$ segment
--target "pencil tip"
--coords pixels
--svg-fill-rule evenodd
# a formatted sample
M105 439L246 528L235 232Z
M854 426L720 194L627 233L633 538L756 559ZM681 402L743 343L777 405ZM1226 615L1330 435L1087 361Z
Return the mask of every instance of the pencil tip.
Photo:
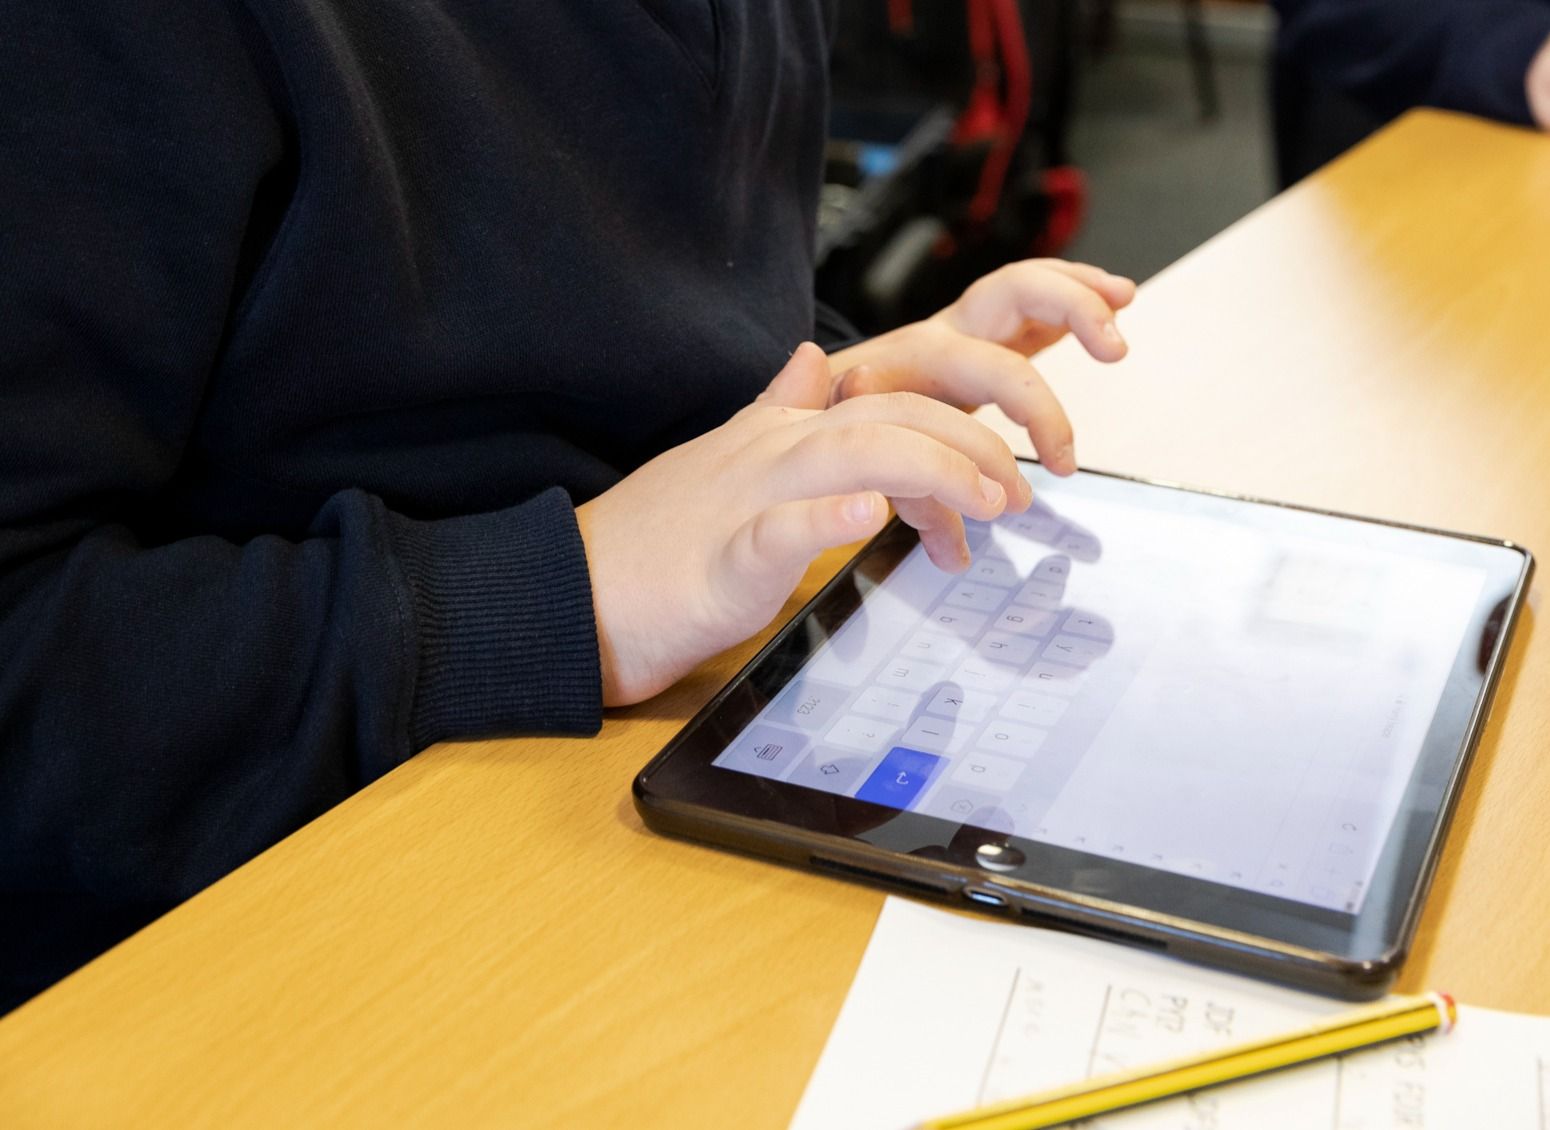
M1435 994L1444 1006L1442 1010L1444 1021L1441 1033L1446 1034L1454 1028L1457 1022L1457 1006L1454 997L1449 993L1440 991Z

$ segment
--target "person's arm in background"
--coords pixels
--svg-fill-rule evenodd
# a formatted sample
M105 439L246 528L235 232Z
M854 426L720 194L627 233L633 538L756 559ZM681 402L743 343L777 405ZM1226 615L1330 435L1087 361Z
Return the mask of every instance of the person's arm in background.
M1550 127L1550 58L1550 2L1538 0L1274 0L1280 19L1277 52L1313 81L1345 93L1387 120L1416 105L1456 110L1508 122Z
M1550 37L1547 37L1531 64L1527 80L1527 90L1530 109L1535 123L1540 129L1550 131Z

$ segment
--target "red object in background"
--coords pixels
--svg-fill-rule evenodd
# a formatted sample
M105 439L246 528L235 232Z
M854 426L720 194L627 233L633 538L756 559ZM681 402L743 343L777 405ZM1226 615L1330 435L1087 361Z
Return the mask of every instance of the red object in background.
M1045 169L1039 175L1040 185L1048 203L1049 210L1044 229L1035 241L1031 251L1036 256L1057 256L1074 238L1084 221L1087 196L1087 181L1082 169L1068 165Z
M984 0L966 0L966 18L970 53L974 68L974 83L964 108L955 125L953 141L958 147L999 140L1002 129L1002 112L999 68L995 56L994 30Z
M975 85L955 130L954 139L958 144L990 143L976 194L969 204L968 215L972 222L985 222L994 217L1000 205L1008 171L1027 124L1032 98L1032 70L1018 0L966 0L970 50L976 71Z
M880 332L939 310L977 277L1022 258L1059 255L1069 246L1085 216L1086 181L1079 169L1049 162L1066 162L1065 137L1070 105L1070 73L1065 64L1076 45L1073 18L1065 0L944 0L921 6L910 0L839 0L834 69L836 105L842 110L836 151L833 184L844 186L820 240L818 294L868 332ZM852 150L874 136L901 147L890 128L907 118L910 161L904 169L868 180Z
M991 221L1003 203L1007 176L1028 123L1032 99L1033 77L1024 25L1017 0L965 0L970 49L975 67L975 83L965 108L956 123L953 138L956 145L989 144L977 190L968 207L968 218L977 224ZM1030 251L1036 255L1055 255L1073 239L1084 218L1087 193L1085 175L1074 166L1057 166L1039 172L1039 189L1048 202L1048 219Z

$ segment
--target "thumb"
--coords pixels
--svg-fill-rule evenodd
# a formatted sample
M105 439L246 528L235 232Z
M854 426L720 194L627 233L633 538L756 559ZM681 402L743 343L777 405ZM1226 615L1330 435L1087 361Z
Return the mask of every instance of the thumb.
M813 342L804 342L797 347L786 365L757 399L759 403L802 409L824 409L828 405L832 381L826 354Z

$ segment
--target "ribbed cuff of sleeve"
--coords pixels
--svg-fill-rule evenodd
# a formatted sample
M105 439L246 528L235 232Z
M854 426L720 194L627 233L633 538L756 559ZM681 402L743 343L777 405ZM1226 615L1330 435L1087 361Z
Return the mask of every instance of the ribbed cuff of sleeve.
M409 736L416 749L447 739L519 733L593 733L601 726L601 677L589 572L573 507L564 491L554 488L519 506L493 513L425 522L394 516L390 531L411 596L418 649Z

